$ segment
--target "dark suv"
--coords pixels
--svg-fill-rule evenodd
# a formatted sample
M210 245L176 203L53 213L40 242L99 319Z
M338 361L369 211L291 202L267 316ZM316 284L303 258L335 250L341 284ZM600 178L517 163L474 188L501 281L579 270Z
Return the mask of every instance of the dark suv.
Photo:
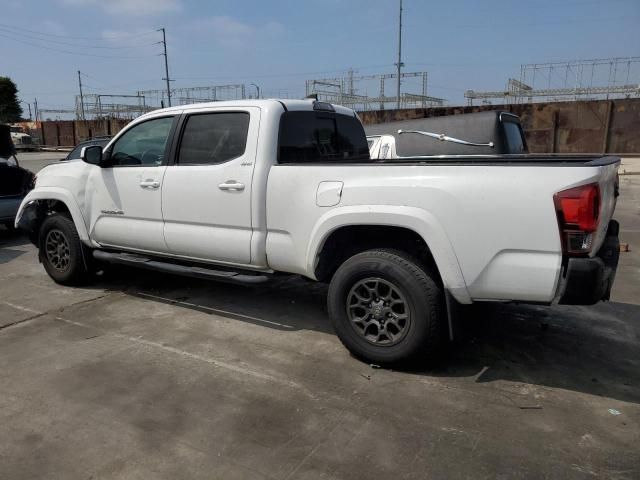
M83 147L94 146L99 146L104 148L112 138L111 136L100 136L85 140L77 144L74 148L65 158L61 159L61 161L78 160L80 159L81 152Z
M35 179L35 175L31 172L19 166L18 160L15 155L15 148L11 139L9 126L5 125L0 125L0 224L4 224L10 230L14 228L14 220L18 209L25 195L34 187Z

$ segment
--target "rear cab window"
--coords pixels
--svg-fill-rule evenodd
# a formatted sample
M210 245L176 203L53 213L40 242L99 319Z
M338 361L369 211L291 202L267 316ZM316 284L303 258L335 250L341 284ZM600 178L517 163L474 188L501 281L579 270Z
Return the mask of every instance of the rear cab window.
M354 116L322 111L289 111L282 114L280 125L278 157L278 164L341 163L370 162L369 147L364 130L359 120Z
M242 156L246 149L250 117L248 112L219 112L209 113L192 114L186 119L176 164L183 165L206 165L223 163Z

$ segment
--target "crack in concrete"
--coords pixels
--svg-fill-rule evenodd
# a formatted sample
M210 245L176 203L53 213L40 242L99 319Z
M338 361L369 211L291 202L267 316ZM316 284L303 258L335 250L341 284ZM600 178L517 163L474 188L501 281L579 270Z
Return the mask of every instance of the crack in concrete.
M49 310L42 312L26 307L6 301L2 301L2 303L17 310L35 314L31 316L5 325L0 325L0 331L12 327L37 319L57 311L58 312L64 311L64 309L98 300L110 296L114 292L110 292L90 299L83 300L55 309Z
M306 387L295 382L281 378L249 368L229 363L189 352L171 346L137 337L129 336L109 331L84 323L70 320L56 315L55 319L66 323L86 328L90 328L101 332L107 335L111 335L135 343L163 350L168 352L186 357L190 359L202 362L207 363L213 366L237 373L254 377L264 381L276 383L302 392L313 400L317 400L317 396Z
M10 323L5 325L1 325L0 327L0 331L8 328L11 327L22 324L29 321L36 319L43 316L48 315L46 314L48 313L44 312L43 313L39 313L30 317ZM2 302L5 303L7 302Z

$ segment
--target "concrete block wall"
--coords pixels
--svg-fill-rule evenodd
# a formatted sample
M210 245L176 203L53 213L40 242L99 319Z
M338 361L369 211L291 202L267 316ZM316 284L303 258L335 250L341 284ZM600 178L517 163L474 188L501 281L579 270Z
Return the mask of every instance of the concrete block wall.
M640 154L640 98L607 100L537 103L527 104L477 106L375 111L362 112L359 114L364 124L375 124L410 119L477 112L491 110L501 110L508 111L520 116L530 149L533 153L597 153Z
M520 116L531 152L538 153L597 153L640 154L640 98L627 99L537 103L528 104L451 107L416 109L368 111L359 113L364 124L374 124L402 120L447 115L462 114L490 110L503 110L512 112ZM129 120L118 119L104 120L72 121L41 121L42 144L54 146L71 146L86 138L105 135L114 135L127 124Z

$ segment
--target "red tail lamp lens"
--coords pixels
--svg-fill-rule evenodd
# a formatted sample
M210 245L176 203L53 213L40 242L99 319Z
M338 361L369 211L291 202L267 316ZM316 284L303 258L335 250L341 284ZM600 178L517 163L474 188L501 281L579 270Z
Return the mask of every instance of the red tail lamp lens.
M567 231L572 231L593 232L597 230L599 217L600 205L600 190L598 184L591 184L573 188L556 193L554 197L555 204L562 230Z

